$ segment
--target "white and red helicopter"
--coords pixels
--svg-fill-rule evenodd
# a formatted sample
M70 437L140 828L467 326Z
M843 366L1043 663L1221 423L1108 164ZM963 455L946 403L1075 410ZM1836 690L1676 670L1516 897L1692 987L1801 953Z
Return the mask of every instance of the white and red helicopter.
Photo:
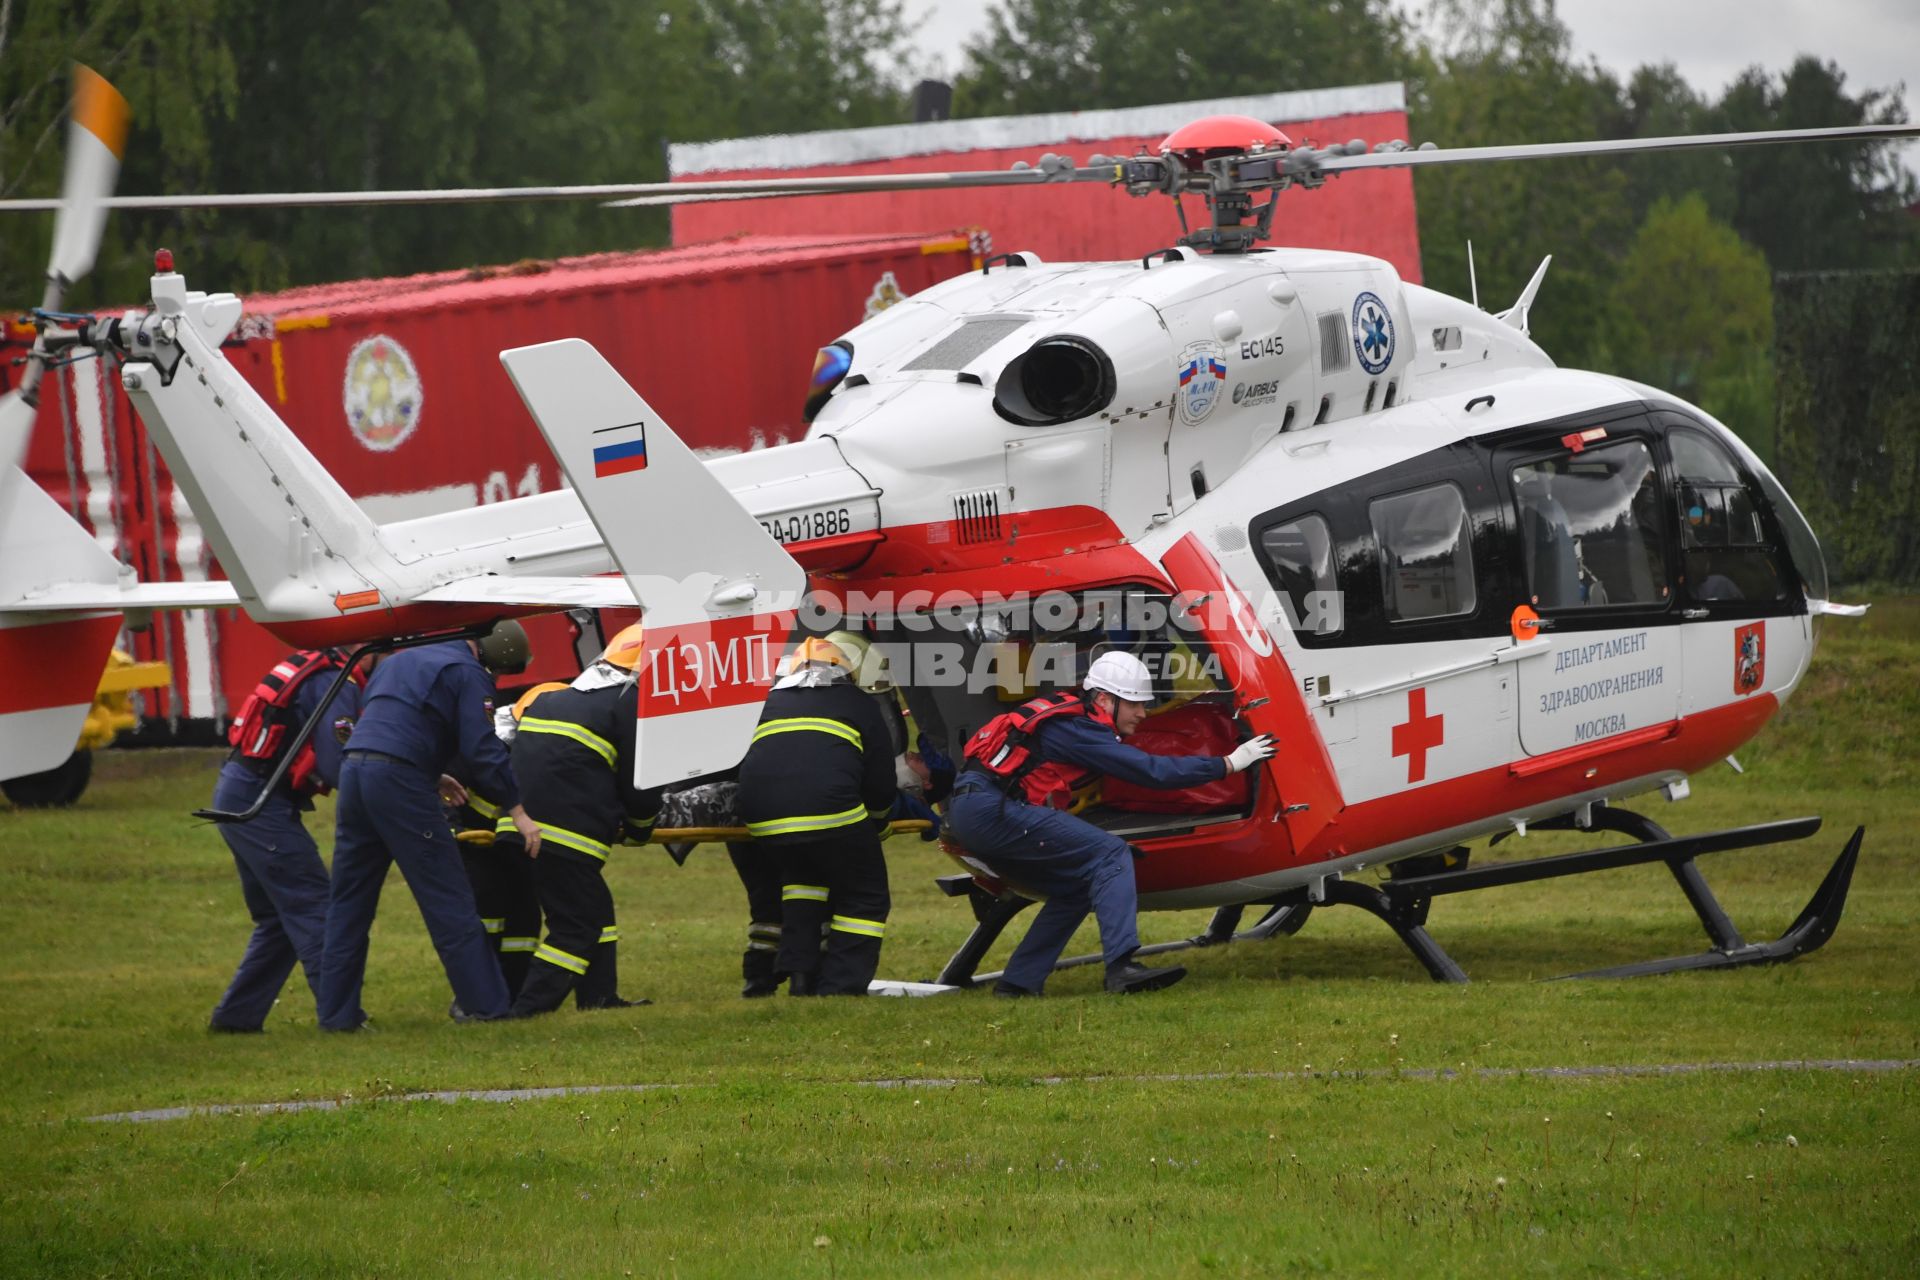
M1807 837L1818 818L1677 837L1616 802L1661 789L1671 798L1761 730L1808 669L1816 616L1833 612L1818 541L1784 489L1732 432L1699 410L1644 384L1556 367L1526 332L1546 264L1500 314L1401 280L1388 262L1355 254L1262 247L1282 192L1362 169L1693 147L1912 136L1906 125L1471 149L1306 147L1247 117L1206 117L1168 137L1158 153L999 172L512 190L111 198L116 131L90 81L78 105L63 200L0 204L61 215L33 371L0 408L0 668L46 674L0 701L0 776L57 763L121 620L159 608L237 605L291 645L419 643L536 611L640 605L651 651L641 677L639 783L683 783L735 765L795 626L829 630L802 599L810 584L896 652L895 673L919 722L951 751L1035 679L1036 656L1111 644L1192 661L1181 696L1216 703L1243 733L1273 733L1283 748L1238 809L1200 816L1087 811L1135 843L1144 909L1220 908L1206 934L1152 950L1294 933L1315 905L1355 904L1387 921L1437 980L1465 977L1423 927L1431 899L1448 893L1639 863L1667 863L1712 940L1705 953L1596 972L1620 974L1778 962L1822 945L1837 925L1863 834L1857 830L1798 920L1778 941L1747 943L1694 866L1698 854ZM881 312L823 349L804 441L703 461L587 342L556 341L499 355L572 488L435 517L378 525L360 510L220 352L241 310L233 295L197 293L160 257L148 309L110 318L61 315L60 292L88 269L107 209L600 197L636 203L1071 182L1203 199L1211 221L1137 262L1054 264L1010 253ZM108 353L231 581L187 585L122 583L118 565L18 469L40 364L90 351ZM1621 832L1634 843L1556 857L1468 866L1460 842L1531 826ZM978 924L937 985L972 986L985 950L1027 899L975 873L945 884L972 899ZM1248 904L1268 906L1258 925L1236 932ZM1378 886L1343 877L1390 864Z

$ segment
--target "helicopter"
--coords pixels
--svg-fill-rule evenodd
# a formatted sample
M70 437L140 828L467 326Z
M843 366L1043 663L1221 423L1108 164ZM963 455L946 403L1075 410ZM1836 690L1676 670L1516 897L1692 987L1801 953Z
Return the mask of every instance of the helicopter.
M1779 962L1821 946L1836 929L1865 831L1856 830L1798 920L1776 941L1748 942L1694 865L1698 855L1809 837L1818 818L1677 837L1617 802L1654 791L1683 798L1690 775L1730 756L1768 721L1808 668L1816 616L1856 612L1832 602L1816 536L1762 460L1710 415L1650 386L1557 367L1527 332L1547 262L1502 313L1403 281L1389 263L1366 255L1264 247L1282 194L1365 168L1914 135L1906 125L1464 149L1301 145L1260 120L1217 115L1174 131L1155 153L1002 171L504 190L113 198L104 166L73 163L61 202L0 201L0 210L55 207L62 216L34 360L104 349L198 517L229 582L135 585L16 467L31 414L31 383L0 406L9 500L0 531L0 641L20 663L64 655L24 710L0 704L0 771L31 762L78 654L152 608L236 606L293 646L419 644L542 610L640 607L647 625L636 770L639 786L686 784L737 764L790 639L852 622L889 652L914 720L951 754L1008 701L1073 676L1104 645L1150 657L1169 701L1208 709L1236 735L1273 734L1282 751L1238 801L1202 814L1093 806L1082 814L1134 842L1143 909L1217 908L1206 933L1146 951L1291 935L1317 906L1356 905L1387 923L1437 981L1466 977L1424 927L1434 897L1654 861L1667 864L1711 940L1704 953L1592 972L1616 975ZM499 357L571 487L476 509L380 525L361 512L219 350L241 313L233 295L198 293L158 254L150 310L103 318L59 314L58 292L87 268L106 209L585 198L648 204L906 189L1099 183L1141 197L1199 195L1209 220L1137 262L1051 264L1017 251L899 302L821 349L802 442L702 460L590 344L576 339L506 350ZM941 886L972 903L977 927L927 991L970 987L995 937L1031 899L953 849L965 868ZM1620 833L1630 843L1555 857L1470 865L1463 842L1531 827Z

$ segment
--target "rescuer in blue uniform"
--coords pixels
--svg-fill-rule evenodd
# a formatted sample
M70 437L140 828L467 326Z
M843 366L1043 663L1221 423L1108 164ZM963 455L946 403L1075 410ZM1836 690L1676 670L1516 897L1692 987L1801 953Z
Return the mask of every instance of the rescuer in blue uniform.
M1000 996L1038 996L1061 953L1090 909L1099 923L1108 992L1125 993L1168 987L1186 975L1182 966L1155 968L1138 964L1137 897L1129 843L1064 811L1074 789L1107 774L1144 786L1173 790L1213 781L1272 756L1272 740L1261 734L1226 756L1158 756L1120 742L1141 724L1154 698L1148 668L1134 655L1111 651L1092 663L1081 690L1044 695L984 725L966 745L967 763L949 800L947 828L965 849L1003 877L1047 898L993 991Z
M529 856L538 856L540 834L522 808L505 747L495 735L492 715L493 675L524 671L530 652L523 628L507 620L478 641L456 641L404 650L383 662L369 682L342 766L331 896L317 1000L323 1029L354 1031L365 1018L358 1008L371 926L388 868L397 862L420 910L454 992L450 1014L458 1021L503 1018L511 1005L492 943L482 924L440 797L440 780L457 757L472 767L474 785L500 805L525 837Z
M232 853L254 929L229 986L212 1013L208 1028L214 1032L259 1033L297 960L317 997L329 893L328 872L301 815L314 809L312 797L338 785L342 746L334 726L350 727L359 704L357 683L349 681L332 700L330 721L319 725L251 821L219 823L218 829ZM234 748L220 772L212 802L215 809L238 813L251 805L345 663L334 651L302 651L289 655L266 674L234 720L228 737ZM355 1006L350 1016L364 1017Z

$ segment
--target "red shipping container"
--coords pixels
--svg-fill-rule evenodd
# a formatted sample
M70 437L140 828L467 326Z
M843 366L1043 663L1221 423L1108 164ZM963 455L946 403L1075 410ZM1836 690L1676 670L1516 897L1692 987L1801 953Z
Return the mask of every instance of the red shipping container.
M1201 116L1242 114L1276 125L1297 145L1327 146L1360 138L1371 144L1409 137L1403 85L1388 83L1101 111L984 118L674 145L668 163L675 181L1008 169L1054 151L1086 167L1095 155L1155 154L1164 137ZM673 221L675 243L689 243L752 230L768 234L871 232L894 228L969 225L988 229L994 251L1029 250L1047 261L1128 260L1173 244L1181 233L1174 209L1165 196L1132 197L1099 183L1068 186L932 190L884 195L841 195L675 206ZM1371 254L1386 260L1411 284L1422 280L1412 177L1408 170L1382 170L1338 176L1319 190L1282 192L1270 243ZM1198 197L1186 197L1189 224L1206 226L1205 209Z
M800 413L817 349L880 307L970 268L968 235L946 234L739 237L705 245L318 286L250 298L225 353L338 480L379 522L407 519L562 487L558 468L496 357L501 349L570 337L591 340L691 446L731 451L800 437ZM109 550L147 581L217 579L195 520L112 373L98 360L83 360L49 377L28 455L27 470ZM136 656L170 662L175 682L147 700L147 715L208 740L285 647L234 610L164 616L132 641ZM535 619L536 665L527 680L571 675L577 668L567 622ZM32 330L10 329L5 355L24 354ZM183 262L190 286L220 289Z

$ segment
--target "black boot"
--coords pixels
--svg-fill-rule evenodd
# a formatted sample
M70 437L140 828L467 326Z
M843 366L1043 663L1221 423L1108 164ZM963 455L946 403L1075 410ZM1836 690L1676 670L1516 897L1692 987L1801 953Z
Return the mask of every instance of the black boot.
M519 1018L551 1012L559 1007L579 981L576 975L553 964L543 962L531 965L527 978L513 1004L508 1017Z
M1161 989L1172 985L1185 977L1187 972L1181 965L1158 968L1141 965L1130 956L1106 967L1105 988L1108 993L1133 994Z
M767 997L776 994L785 976L778 971L776 954L780 933L780 926L776 924L756 924L749 928L750 946L742 955L741 970L743 984L741 993L743 998Z

